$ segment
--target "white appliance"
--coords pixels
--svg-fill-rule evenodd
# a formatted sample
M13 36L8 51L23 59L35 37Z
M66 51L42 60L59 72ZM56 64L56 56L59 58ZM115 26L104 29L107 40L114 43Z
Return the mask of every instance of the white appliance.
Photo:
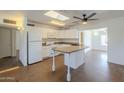
M27 48L28 46L28 64L32 64L37 62L42 61L42 42L41 31L35 28L31 29L30 28L30 31L28 31L27 37L28 43Z

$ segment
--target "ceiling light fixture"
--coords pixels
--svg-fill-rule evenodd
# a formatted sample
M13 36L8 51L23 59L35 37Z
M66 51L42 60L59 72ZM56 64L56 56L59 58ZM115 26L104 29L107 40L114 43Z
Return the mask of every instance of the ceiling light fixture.
M44 14L45 15L49 17L57 19L63 21L65 21L69 19L70 18L63 15L58 13L58 12L53 11L49 11Z
M64 26L65 24L66 23L59 21L53 20L49 23L55 24L53 25Z
M21 30L21 27L18 26L17 29L20 30Z
M83 24L87 24L86 20L84 23L83 21Z

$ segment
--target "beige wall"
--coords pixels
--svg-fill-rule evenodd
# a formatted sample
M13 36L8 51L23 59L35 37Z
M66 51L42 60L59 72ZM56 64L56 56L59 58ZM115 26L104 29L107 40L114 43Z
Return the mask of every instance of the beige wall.
M4 27L17 28L19 27L23 29L25 24L25 17L21 15L16 16L18 15L14 15L8 14L10 15L4 14L0 14L0 25ZM4 24L3 19L7 19L11 20L16 21L16 24L11 24L5 23Z

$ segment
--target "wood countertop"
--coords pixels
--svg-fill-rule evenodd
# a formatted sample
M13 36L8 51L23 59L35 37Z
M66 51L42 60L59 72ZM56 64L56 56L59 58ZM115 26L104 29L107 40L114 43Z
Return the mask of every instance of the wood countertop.
M66 47L57 47L52 49L55 51L66 53L70 53L78 51L84 49L88 48L89 47L81 46L70 46Z

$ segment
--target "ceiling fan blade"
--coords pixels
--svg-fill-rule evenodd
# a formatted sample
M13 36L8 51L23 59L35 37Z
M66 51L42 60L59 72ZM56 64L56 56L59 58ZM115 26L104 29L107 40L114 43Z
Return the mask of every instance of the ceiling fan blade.
M88 19L88 21L100 20L96 18L94 19Z
M77 23L82 21L75 21L71 23Z
M93 13L86 18L88 19L96 15L96 13Z
M84 19L74 16L72 17L78 19L82 20Z
M71 23L77 23L82 22L84 21L75 21Z

